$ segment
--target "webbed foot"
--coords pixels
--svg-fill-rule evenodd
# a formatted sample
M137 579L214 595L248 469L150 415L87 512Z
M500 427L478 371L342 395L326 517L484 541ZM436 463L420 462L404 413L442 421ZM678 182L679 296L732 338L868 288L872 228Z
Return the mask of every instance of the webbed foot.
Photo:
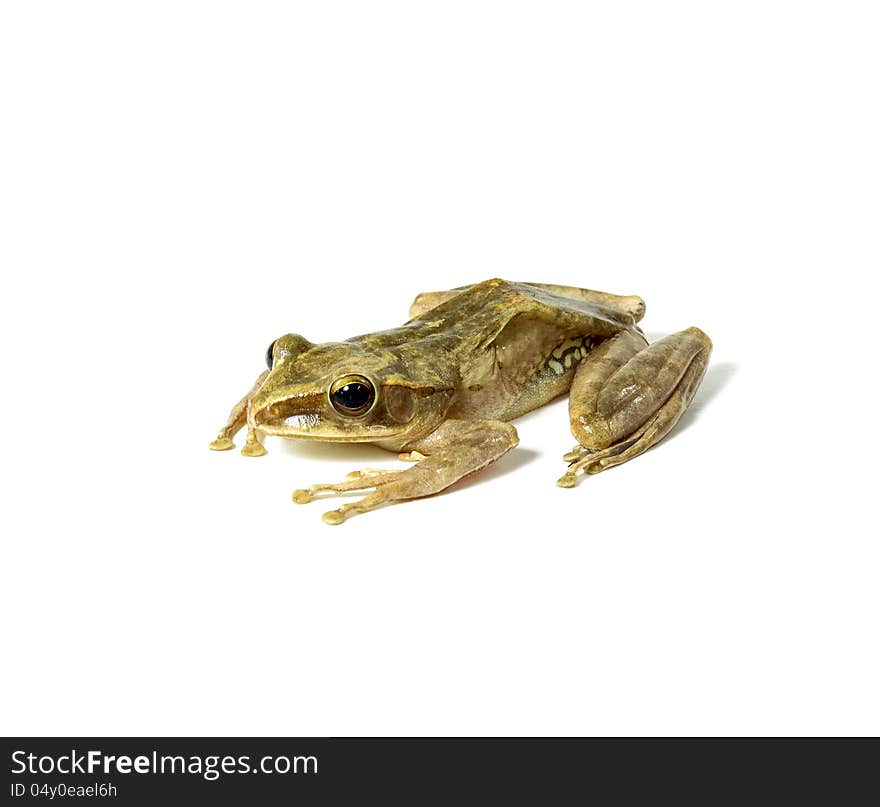
M260 436L258 431L249 425L247 433L246 444L241 450L241 455L248 457L257 457L265 455L267 452L260 440Z
M229 450L234 448L234 442L230 437L224 436L218 436L215 440L210 443L209 447L211 450L220 451Z

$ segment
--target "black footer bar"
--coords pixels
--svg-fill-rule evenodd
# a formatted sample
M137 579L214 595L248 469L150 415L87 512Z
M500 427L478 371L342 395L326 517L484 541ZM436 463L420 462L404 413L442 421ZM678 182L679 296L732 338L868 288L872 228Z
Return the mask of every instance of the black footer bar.
M874 739L529 739L249 738L9 738L2 740L7 771L4 804L103 803L118 805L192 804L197 803L275 804L282 798L293 804L380 803L420 804L446 798L452 803L569 803L571 799L627 804L662 798L706 804L721 798L747 799L749 804L787 802L800 796L829 803L853 803L868 797L877 802L880 744Z

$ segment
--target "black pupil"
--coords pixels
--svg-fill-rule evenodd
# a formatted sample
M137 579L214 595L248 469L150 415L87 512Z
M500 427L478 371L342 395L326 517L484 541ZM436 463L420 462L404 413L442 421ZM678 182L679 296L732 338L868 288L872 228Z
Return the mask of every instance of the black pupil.
M366 406L370 403L372 395L372 388L360 382L351 382L337 389L333 394L334 401L342 407L346 409L355 410L360 409Z

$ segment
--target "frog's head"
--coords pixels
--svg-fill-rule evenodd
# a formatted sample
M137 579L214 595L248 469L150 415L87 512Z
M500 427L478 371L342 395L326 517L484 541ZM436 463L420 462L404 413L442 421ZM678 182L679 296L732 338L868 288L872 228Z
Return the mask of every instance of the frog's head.
M270 373L251 403L248 416L249 424L268 434L328 441L361 442L388 440L394 438L411 439L431 431L441 422L452 400L452 390L434 369L419 362L417 378L412 378L398 354L386 348L375 349L358 342L313 344L297 334L287 334L274 341L268 349L266 358Z

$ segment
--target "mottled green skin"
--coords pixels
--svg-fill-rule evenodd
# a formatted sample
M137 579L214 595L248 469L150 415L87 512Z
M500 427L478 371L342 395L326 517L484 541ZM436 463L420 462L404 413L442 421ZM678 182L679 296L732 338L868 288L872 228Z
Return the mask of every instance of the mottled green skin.
M374 442L397 451L413 440L433 432L446 418L509 420L548 402L567 391L578 362L573 361L559 373L551 363L553 351L570 340L587 338L592 346L624 330L632 330L644 307L639 299L573 289L492 279L460 290L419 297L413 307L416 315L402 327L314 346L294 334L283 337L276 343L274 368L251 404L251 424L261 431L282 436L325 440ZM349 418L339 415L328 402L327 391L334 380L352 372L372 379L379 391L377 404L365 418ZM392 398L411 397L412 416L405 420L384 404L393 388Z

